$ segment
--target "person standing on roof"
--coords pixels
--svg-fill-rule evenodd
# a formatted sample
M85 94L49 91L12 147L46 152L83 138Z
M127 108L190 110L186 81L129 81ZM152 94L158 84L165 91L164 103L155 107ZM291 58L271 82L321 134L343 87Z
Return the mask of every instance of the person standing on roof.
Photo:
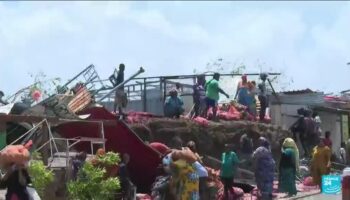
M249 101L248 92L248 82L247 77L246 75L242 75L241 79L242 79L238 84L236 92L235 99L238 98L238 103L247 107L249 107L249 104L248 99Z
M181 95L183 91L183 88L181 84L182 83L176 83L175 86L176 91L177 89L178 96L182 96Z
M127 105L127 97L125 92L124 91L124 85L121 85L115 92L115 97L114 108L114 112L116 112L118 106L118 110L120 115L124 115L122 108L125 108ZM109 77L110 82L112 83L113 87L115 87L119 85L124 82L124 76L125 66L122 62L119 66L119 70L115 69L114 74Z
M216 119L217 107L218 102L219 98L219 93L220 93L224 94L228 99L229 97L229 95L220 88L219 85L220 74L218 73L214 73L213 78L205 84L206 94L206 101L207 105L206 112L207 114L208 109L211 108L213 109L213 119Z
M169 92L169 95L171 96L167 97L167 98L164 105L164 113L166 117L173 118L180 118L180 115L182 115L184 111L183 105L184 105L183 101L178 95L177 90L173 89Z
M256 85L255 81L250 81L252 82L248 82L248 110L249 114L250 114L254 117L254 121L256 118L256 101L255 97L256 93Z
M263 121L265 118L266 113L266 109L268 106L267 91L266 84L267 76L269 76L265 73L261 73L263 74L260 74L260 79L263 81L258 85L259 91L258 98L260 102L260 111L259 115L260 121Z
M197 83L194 85L193 90L193 94L194 112L194 118L198 116L202 116L204 111L206 107L206 101L205 80L205 75L200 75L198 76L197 77Z

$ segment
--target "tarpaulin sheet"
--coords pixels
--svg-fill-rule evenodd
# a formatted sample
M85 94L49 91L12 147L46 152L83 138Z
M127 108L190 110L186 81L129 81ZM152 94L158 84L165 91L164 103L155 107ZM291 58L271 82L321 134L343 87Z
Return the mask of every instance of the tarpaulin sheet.
M146 192L150 190L151 186L155 179L157 174L157 166L161 163L160 154L147 145L123 122L118 122L114 125L104 125L104 132L106 140L106 150L121 153L128 153L130 156L130 162L128 167L132 181L137 187L139 192ZM99 138L101 133L100 123L74 122L68 122L58 126L56 130L60 135L67 138L82 137L95 137ZM102 107L93 107L79 114L90 114L89 119L99 119L112 120L117 118L114 115ZM90 143L86 143L81 145L77 145L77 149L90 152Z

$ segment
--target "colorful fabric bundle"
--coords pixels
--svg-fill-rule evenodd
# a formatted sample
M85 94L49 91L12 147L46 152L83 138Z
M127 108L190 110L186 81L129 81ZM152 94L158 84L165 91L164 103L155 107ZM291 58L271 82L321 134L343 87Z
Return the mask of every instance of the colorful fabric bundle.
M156 142L152 142L154 143L150 143L150 147L151 147L158 152L163 155L165 155L171 151L169 147L162 143Z
M193 119L194 122L205 127L207 127L209 125L209 121L206 119L202 117L197 117Z

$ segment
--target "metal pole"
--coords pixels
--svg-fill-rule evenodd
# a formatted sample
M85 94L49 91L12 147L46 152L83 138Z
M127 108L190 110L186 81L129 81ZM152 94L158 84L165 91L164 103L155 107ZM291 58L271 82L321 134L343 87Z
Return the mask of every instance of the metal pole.
M274 87L273 87L271 82L269 78L267 78L267 80L272 90L273 94L276 98L278 102L279 104L280 102L280 100L277 94L274 89Z
M160 94L160 99L159 99L161 103L165 103L163 101L162 94L163 96L163 87L162 78L159 78L159 82L160 92L159 96Z
M51 141L52 139L53 144L55 148L56 152L58 152L58 148L56 143L52 134L50 125L48 121L46 120L48 119L45 119L47 127L48 127L49 135Z
M166 82L166 78L163 79L164 89L163 98L163 102L161 103L164 103L166 99L166 98L167 94L166 96L167 92L166 89L167 83Z
M77 75L71 79L64 85L60 88L62 88L66 87L68 85L78 77L89 69L95 66L92 64L87 67Z
M144 87L143 94L143 108L144 112L147 112L147 91L146 78L144 78L144 84L143 82Z
M116 86L106 94L100 98L100 100L96 103L101 103L102 101L103 100L110 96L112 94L119 88L121 87L128 82L133 79L140 74L144 72L144 70L141 66L140 69L133 75L128 79L124 81L118 85Z
M51 137L49 137L50 145L50 156L53 160L53 153L52 144Z
M177 75L173 76L158 76L146 77L146 78L150 79L157 78L174 79L186 79L195 77L198 75ZM220 76L241 76L244 74L238 73L222 73L224 74L220 74ZM251 76L258 76L261 74L259 73L247 73L244 75ZM267 73L268 75L273 76L281 75L281 73ZM213 73L208 74L204 73L204 74L206 77L208 76L212 77L213 75ZM141 80L145 77L138 77L140 78L135 78L135 80Z

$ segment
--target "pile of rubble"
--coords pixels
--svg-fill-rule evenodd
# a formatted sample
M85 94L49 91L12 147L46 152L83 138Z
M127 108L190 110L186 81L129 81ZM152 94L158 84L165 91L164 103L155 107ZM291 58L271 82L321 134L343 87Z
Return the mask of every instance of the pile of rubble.
M266 137L271 143L272 151L277 160L280 154L280 140L291 135L291 133L273 125L248 121L225 121L215 122L209 121L206 127L191 120L181 119L151 118L143 123L130 124L130 126L134 131L142 140L150 142L160 142L170 146L171 148L171 140L176 136L180 137L183 140L184 144L191 140L195 142L200 155L208 155L220 159L221 154L224 150L224 144L229 143L235 145L235 150L239 152L239 142L242 135L246 133L251 135L255 147L258 147L258 138L262 136Z

